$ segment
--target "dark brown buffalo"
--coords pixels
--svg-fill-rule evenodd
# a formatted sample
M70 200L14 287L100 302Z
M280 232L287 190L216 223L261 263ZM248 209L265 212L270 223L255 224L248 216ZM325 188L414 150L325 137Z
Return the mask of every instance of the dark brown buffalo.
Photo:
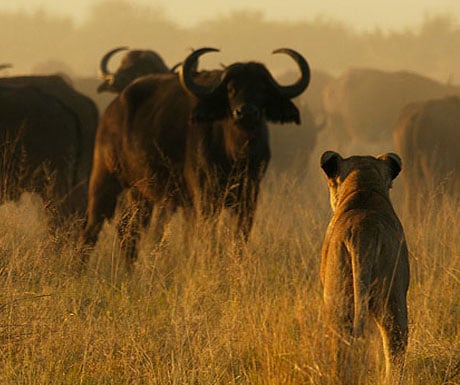
M180 207L193 219L196 215L212 216L226 206L236 218L236 233L247 239L251 230L259 192L259 184L266 170L270 157L267 122L300 122L299 111L290 100L303 92L308 86L310 75L308 64L301 55L289 48L273 51L287 54L295 60L301 71L301 78L290 86L280 86L263 64L255 62L235 63L222 70L194 72L193 68L200 56L217 49L205 48L193 52L184 61L179 74L157 74L139 79L128 86L107 109L101 120L97 133L93 168L90 183L87 224L81 236L82 258L86 260L90 246L94 245L104 220L113 217L118 195L129 188L131 201L119 225L122 252L129 263L135 261L141 224L144 228L150 221L153 207L158 211L154 232L155 242L162 238L166 219Z
M0 176L1 182L0 201L17 200L22 192L26 191L38 193L51 208L56 209L60 215L68 215L75 212L74 202L72 198L78 183L77 166L80 162L81 135L78 117L55 97L48 95L33 87L16 85L0 85L0 146L1 150L0 165Z
M448 97L421 102L408 104L402 111L393 132L394 148L404 157L406 164L404 175L405 199L405 208L411 215L420 218L420 214L427 210L429 197L435 197L439 199L446 193L452 197L458 199L460 192L460 153L459 149L460 137L460 97Z
M114 74L108 70L108 63L112 56L118 52L128 50L128 47L118 47L106 53L101 60L99 68L100 75L104 80L98 88L98 92L107 92L120 93L126 86L139 77L156 73L167 73L171 71L166 65L160 55L151 50L130 50L126 53L121 62L119 67Z
M355 151L369 151L369 145L377 145L379 151L392 149L392 130L401 109L408 103L442 97L459 93L458 87L440 83L434 80L410 71L402 71L388 72L375 69L359 68L353 68L348 70L327 85L324 91L324 106L328 121L326 131L330 131L332 140L340 147L349 149L351 144Z
M95 101L98 107L99 111L103 112L114 98L118 94L131 82L140 77L156 73L161 73L176 72L182 63L178 63L169 70L162 58L155 52L151 50L130 50L125 53L117 70L114 72L109 71L109 62L116 53L128 50L128 47L118 47L109 51L103 56L99 65L99 75L103 80L102 84L98 78L72 78L74 87Z
M43 95L43 100L54 100L53 105L59 105L61 109L65 109L70 116L76 121L78 132L74 145L78 162L74 165L74 169L71 174L75 176L75 180L72 190L74 212L83 215L87 204L87 193L89 177L91 169L95 134L98 121L98 112L95 103L89 98L78 92L59 76L54 75L48 76L24 76L0 78L0 88L12 93L11 89L16 89L18 96L20 89L30 94L35 91L35 95ZM66 134L65 129L68 125L67 121L62 124L62 128L58 135L51 134L58 126L58 118L55 117L54 126L42 132L37 128L29 130L28 135L35 135L38 142L45 139L49 145L45 148L60 146L62 137L67 135L69 140L75 136L71 130ZM43 109L43 103L31 103L30 110L39 111L37 104L44 111L40 119L36 118L39 112L35 113L34 117L25 115L34 127L41 127L49 109ZM9 116L9 110L5 101L2 107L2 121L16 120L17 111L21 111L22 105L18 109L13 116ZM35 158L34 147L30 147L29 159ZM20 96L16 97L16 103L20 102ZM41 122L35 124L35 118ZM38 98L29 97L34 101ZM50 158L54 158L54 155L50 154ZM29 166L34 167L36 162Z

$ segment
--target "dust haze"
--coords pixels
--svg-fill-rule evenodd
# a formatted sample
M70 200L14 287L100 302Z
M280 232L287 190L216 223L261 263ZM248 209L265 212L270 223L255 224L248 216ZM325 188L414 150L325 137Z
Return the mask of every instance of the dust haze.
M167 17L163 9L144 6L133 6L121 1L109 1L93 7L89 18L82 24L76 24L70 19L39 12L30 14L13 12L0 12L1 53L0 63L11 63L14 67L1 74L4 76L31 73L63 72L72 77L96 77L100 57L112 47L126 45L133 49L152 49L161 54L167 64L171 66L183 59L191 49L206 46L218 47L222 52L208 56L202 66L212 66L244 60L256 60L264 62L275 72L284 70L284 66L291 65L289 59L271 54L274 49L285 46L301 51L309 61L312 67L336 75L350 67L369 67L387 70L409 69L445 82L455 82L459 77L460 65L460 28L456 19L448 15L428 15L423 23L411 30L384 32L376 29L371 32L359 32L350 25L323 18L308 22L276 22L267 20L263 12L241 10L206 21L193 27L185 28Z
M319 166L320 152L334 148L327 136L317 140L316 122L312 125L313 139L296 136L298 131L278 130L279 137L288 138L299 147L314 146L311 154L298 158L299 170L310 172L294 178L289 172L271 173L271 160L249 245L245 248L230 239L215 239L214 224L199 223L200 232L188 243L183 241L182 223L175 217L168 226L160 249L149 236L144 237L138 268L129 279L120 267L116 224L105 224L87 274L75 274L76 236L82 225L76 220L52 233L48 229L44 201L25 192L19 201L0 204L0 384L225 384L332 384L332 373L326 365L335 352L325 349L325 337L331 334L322 321L323 296L319 277L321 245L330 213L328 185ZM349 25L321 17L309 22L273 22L263 12L239 11L185 29L158 8L131 6L119 0L111 0L92 9L90 17L82 24L42 12L24 13L0 12L0 65L10 63L13 67L0 70L0 76L61 73L97 102L101 112L115 94L96 94L99 60L110 49L121 46L158 51L169 67L183 60L191 48L216 47L222 51L200 57L200 68L210 69L237 61L252 60L263 62L282 83L287 71L297 72L293 60L285 55L271 55L272 50L285 46L301 52L313 67L312 83L305 94L313 116L321 114L320 88L351 67L414 71L444 83L460 84L460 26L458 20L448 15L430 15L417 27L406 30L362 32ZM460 271L459 192L451 196L432 193L426 201L417 198L427 217L421 222L411 221L410 215L402 216L413 261L409 296L410 338L405 375L406 385L460 384ZM362 384L380 383L367 373L382 366L380 361L368 366L365 360L349 366L350 372L363 373ZM378 97L363 97L364 111L374 115L371 105L386 106L395 94L377 89ZM402 177L395 182L395 206L399 211L403 189ZM381 143L373 143L376 148L365 147L366 154L387 152ZM380 344L370 343L369 357L378 357ZM117 54L109 64L114 71L122 54ZM302 110L303 123L309 116ZM452 142L460 138L457 130Z

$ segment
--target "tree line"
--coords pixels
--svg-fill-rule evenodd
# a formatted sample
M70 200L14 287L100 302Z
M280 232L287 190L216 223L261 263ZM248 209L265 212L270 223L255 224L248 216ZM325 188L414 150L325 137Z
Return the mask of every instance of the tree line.
M94 7L89 17L83 24L77 25L69 18L53 16L41 11L30 14L6 12L0 13L0 44L2 55L0 62L13 64L10 74L61 70L75 76L95 76L100 58L110 48L126 45L131 48L152 49L161 54L168 65L172 66L186 56L191 49L206 46L219 47L222 52L207 59L207 65L217 65L242 60L259 60L268 64L274 71L283 69L287 61L271 55L272 50L281 47L289 47L300 51L306 56L312 67L336 75L349 67L370 67L388 70L409 69L445 81L455 82L460 76L460 43L460 27L456 19L449 15L437 15L428 17L416 29L399 31L383 31L376 29L366 32L359 32L352 26L336 21L322 18L301 22L279 22L267 20L262 12L240 10L185 29L166 16L162 9L143 6L134 7L120 0L109 0Z

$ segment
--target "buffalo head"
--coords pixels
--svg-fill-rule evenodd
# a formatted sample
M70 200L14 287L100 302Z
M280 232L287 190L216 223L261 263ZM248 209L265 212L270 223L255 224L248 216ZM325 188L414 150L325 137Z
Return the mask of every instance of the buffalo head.
M286 123L291 122L300 123L299 109L289 100L299 95L307 88L310 80L310 71L307 61L298 53L291 49L284 48L276 50L272 53L284 53L292 57L299 67L301 75L298 81L291 85L283 86L277 83L265 66L259 62L236 63L228 66L222 71L215 71L214 81L209 82L196 80L194 68L199 57L205 53L219 51L213 48L202 48L191 53L184 61L179 74L181 84L185 90L200 100L192 114L192 120L199 122L212 121L231 118L237 126L251 128L267 121Z
M130 83L137 78L143 76L155 73L160 73L171 72L163 60L156 52L149 50L131 50L127 52L123 58L119 67L115 73L111 73L108 69L108 63L111 57L118 52L128 50L128 47L118 47L106 53L101 60L99 68L100 76L104 80L98 88L98 92L102 92L106 91L110 92L119 93Z

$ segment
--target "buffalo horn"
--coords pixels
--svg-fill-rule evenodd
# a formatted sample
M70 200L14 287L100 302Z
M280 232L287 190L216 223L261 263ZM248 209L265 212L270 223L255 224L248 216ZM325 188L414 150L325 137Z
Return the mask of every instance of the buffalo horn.
M209 96L216 88L220 84L220 80L215 84L211 86L206 86L195 83L193 78L192 73L196 71L196 67L199 57L204 54L210 52L218 52L219 50L215 48L202 48L192 52L192 53L187 56L179 70L179 78L182 86L189 92L199 98Z
M281 48L273 51L274 54L279 53L283 53L289 55L297 64L301 72L301 76L298 81L291 85L283 86L277 83L274 84L280 91L283 95L289 98L293 98L299 95L308 87L310 80L310 69L308 64L304 57L300 54L294 50L287 48Z
M118 47L109 51L102 57L99 68L100 77L106 80L113 78L113 74L109 72L108 68L108 63L111 57L116 53L120 51L126 50L130 49L127 47Z

